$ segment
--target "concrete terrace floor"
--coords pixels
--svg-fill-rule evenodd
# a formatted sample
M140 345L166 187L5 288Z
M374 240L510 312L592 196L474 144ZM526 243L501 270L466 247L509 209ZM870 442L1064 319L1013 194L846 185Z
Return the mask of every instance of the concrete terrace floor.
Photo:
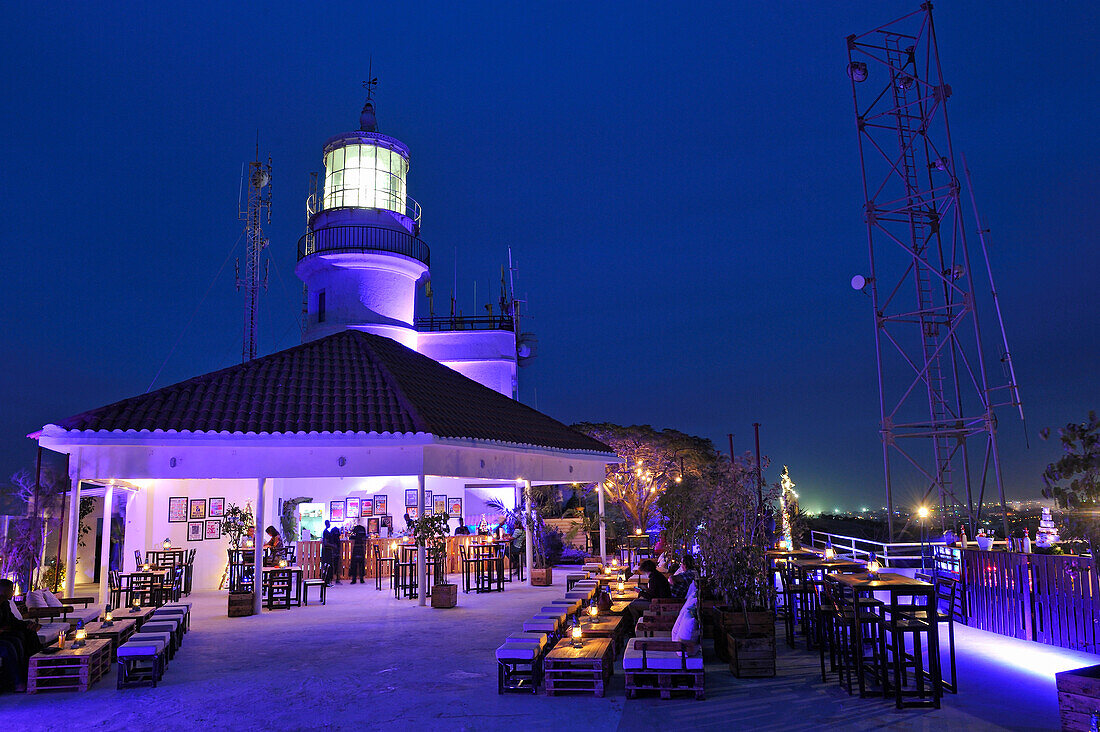
M984 729L1058 729L1059 721L1053 676L1056 671L1100 663L1100 658L958 627L961 694L945 696L942 710L896 710L882 699L850 697L833 681L821 684L817 654L779 644L778 675L773 679L736 680L707 648L707 699L626 699L621 672L617 667L608 697L497 695L494 649L537 608L564 595L564 570L550 589L509 585L503 594L459 595L459 608L438 611L366 586L343 584L329 590L327 606L313 605L246 618L227 618L225 593L201 592L193 594L192 628L158 688L116 690L114 670L87 693L0 694L0 717L6 730L87 730L354 729L541 730L752 729L756 730L863 729L975 730Z

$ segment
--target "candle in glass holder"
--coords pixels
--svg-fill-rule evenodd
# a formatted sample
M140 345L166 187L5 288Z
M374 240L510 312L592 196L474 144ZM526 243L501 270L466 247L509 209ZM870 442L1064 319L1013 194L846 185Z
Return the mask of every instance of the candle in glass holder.
M83 647L86 643L87 634L85 629L81 625L75 632L75 640L71 647L78 648Z
M165 550L167 550L171 549L171 542L169 538L167 538L163 541L162 545Z
M618 583L617 581L617 592L620 594L624 593L625 589L625 584L623 581L619 581Z
M571 632L572 644L573 647L578 648L583 645L582 638L582 628L578 625L574 625Z

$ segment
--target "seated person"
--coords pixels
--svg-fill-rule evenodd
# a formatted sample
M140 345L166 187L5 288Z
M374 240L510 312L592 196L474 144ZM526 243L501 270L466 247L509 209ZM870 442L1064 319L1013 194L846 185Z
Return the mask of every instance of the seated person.
M269 526L265 529L265 533L268 537L267 541L262 545L265 550L269 550L272 565L278 564L279 560L285 558L285 547L279 533L274 526Z
M7 656L13 655L17 658L10 673L7 667L3 671L3 678L11 683L16 691L25 691L28 663L28 659L41 649L41 644L36 632L41 626L37 622L21 620L17 614L14 602L14 583L8 579L0 579L0 641L5 645L4 664L8 667Z
M470 531L468 527L464 522L464 521L460 516L460 523L454 532L456 536L470 535Z
M639 567L639 574L648 572L648 587L638 589L639 599L632 601L626 608L627 615L631 618L630 626L632 630L645 611L649 609L652 600L671 598L671 587L666 577L657 570L655 562L651 559L645 559Z
M691 584L696 578L694 557L690 554L686 554L681 565L672 577L671 584L671 597L678 599L684 599Z

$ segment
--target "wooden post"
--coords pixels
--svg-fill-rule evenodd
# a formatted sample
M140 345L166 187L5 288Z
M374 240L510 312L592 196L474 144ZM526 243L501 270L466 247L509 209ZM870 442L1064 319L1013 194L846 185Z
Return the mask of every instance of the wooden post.
M417 550L418 603L421 606L425 606L429 589L426 585L427 581L426 564L426 552L425 547L422 543L418 543ZM425 514L425 475L418 475L417 502L419 507L418 514L418 519L424 518Z
M525 522L525 559L527 575L527 586L533 586L534 541L535 541L532 511L531 484L529 480L523 479L523 490L525 506L524 518Z
M67 539L67 552L65 572L65 596L70 597L75 596L75 571L78 547L81 462L82 450L78 449L75 465L70 461L70 501L67 525L68 530Z
M265 483L267 479L262 477L257 479L257 494L256 511L254 519L255 527L253 542L254 553L253 600L253 610L255 615L260 615L262 611L263 559L263 548L261 538L265 517L264 511Z
M600 545L599 550L602 563L607 564L607 551L605 515L605 488L604 481L600 480L597 484L598 502L598 512Z
M110 563L111 535L111 522L114 494L114 484L108 481L103 498L103 525L100 548L101 554L99 566L100 570L99 595L99 603L104 604L108 602L109 596L109 583L108 579Z

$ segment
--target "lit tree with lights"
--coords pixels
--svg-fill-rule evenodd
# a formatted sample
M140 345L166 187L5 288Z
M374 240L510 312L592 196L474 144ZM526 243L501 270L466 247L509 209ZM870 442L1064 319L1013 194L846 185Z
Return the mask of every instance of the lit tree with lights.
M596 424L582 423L573 427L611 447L624 462L607 466L607 473L603 482L608 500L618 504L633 529L647 530L657 525L662 517L658 507L658 500L670 486L679 485L686 479L698 478L706 467L716 459L717 453L709 440L669 429L659 431L647 425L626 427L607 423Z

